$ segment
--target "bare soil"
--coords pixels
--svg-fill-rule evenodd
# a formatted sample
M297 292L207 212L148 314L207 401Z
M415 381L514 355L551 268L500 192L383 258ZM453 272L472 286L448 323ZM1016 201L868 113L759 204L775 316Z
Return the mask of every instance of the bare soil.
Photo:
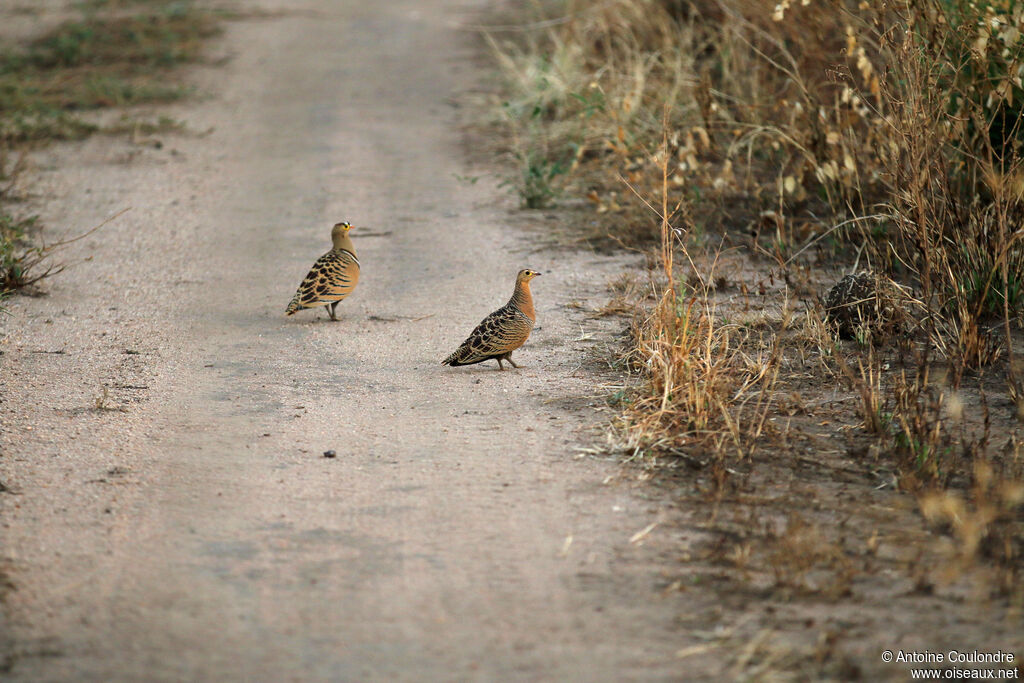
M2 608L2 673L7 680L666 680L684 675L673 627L680 600L662 593L663 537L633 535L661 519L661 505L627 482L613 462L579 457L607 379L583 361L618 325L596 322L584 312L603 304L605 285L625 261L535 248L544 220L530 232L508 226L512 201L490 174L467 163L453 102L481 79L474 35L459 28L486 3L475 0L344 3L304 0L232 21L215 51L229 59L192 70L200 98L158 110L187 123L187 131L143 139L102 136L37 151L21 180L33 192L25 208L39 213L50 238L81 232L126 207L131 211L59 254L71 267L31 297L14 297L0 323L0 462L3 578L10 584ZM534 283L539 325L517 359L524 368L500 373L490 364L452 370L438 364L479 319L508 299L516 271L527 266L546 273ZM362 265L361 283L331 324L322 311L285 318L282 310L313 259L328 248L330 225L349 219Z

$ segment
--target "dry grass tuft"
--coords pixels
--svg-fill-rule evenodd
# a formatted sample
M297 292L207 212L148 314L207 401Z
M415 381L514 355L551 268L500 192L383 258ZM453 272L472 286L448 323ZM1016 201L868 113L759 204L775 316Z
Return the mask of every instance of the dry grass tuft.
M633 320L632 346L626 358L628 365L643 374L643 386L631 402L624 420L625 432L624 448L636 454L644 451L667 452L700 448L721 456L728 451L750 456L756 439L762 435L779 366L777 348L749 329L720 321L711 295L718 281L713 260L708 273L699 272L683 242L684 230L673 226L669 217L687 213L679 203L669 211L669 159L667 138L661 150L662 180L660 211L644 200L649 209L661 217L660 272L652 277L650 287L655 304ZM677 251L692 267L686 282L677 279L675 265Z
M645 450L706 449L719 454L735 449L736 454L751 455L756 438L762 436L769 405L768 399L778 372L776 348L737 325L725 324L718 319L705 291L686 291L684 284L677 289L665 288L655 307L633 323L633 346L628 357L630 366L644 374L644 384L626 416L628 426L625 447L630 451Z

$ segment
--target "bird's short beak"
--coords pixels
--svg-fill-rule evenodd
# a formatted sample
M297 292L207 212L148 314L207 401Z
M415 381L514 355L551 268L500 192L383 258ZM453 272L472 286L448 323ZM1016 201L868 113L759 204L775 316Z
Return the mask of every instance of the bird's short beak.
M543 274L543 273L538 272L534 272L534 276L539 276Z

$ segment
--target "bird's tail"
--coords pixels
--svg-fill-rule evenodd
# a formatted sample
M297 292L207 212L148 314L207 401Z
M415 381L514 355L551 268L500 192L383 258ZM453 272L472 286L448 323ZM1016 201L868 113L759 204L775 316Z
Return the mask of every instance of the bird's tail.
M291 301L286 309L285 314L289 316L292 315L303 308L301 303L299 294L296 294Z

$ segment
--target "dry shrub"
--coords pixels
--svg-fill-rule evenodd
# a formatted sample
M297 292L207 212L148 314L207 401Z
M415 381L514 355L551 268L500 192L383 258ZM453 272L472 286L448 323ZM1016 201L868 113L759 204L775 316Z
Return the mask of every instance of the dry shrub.
M631 221L617 221L616 241L632 244L658 239L658 223L621 183L619 176L640 181L643 168L653 172L651 185L643 188L648 193L661 182L655 152L661 147L665 111L670 112L673 150L681 144L676 119L684 110L688 119L700 116L693 100L694 52L688 47L699 34L690 24L679 24L661 4L620 0L608 2L555 3L550 12L572 18L545 30L530 33L521 41L491 39L506 77L508 96L504 104L513 144L510 150L524 168L523 177L551 176L544 171L554 166L559 169L559 182L572 184L570 191L590 200L598 214L617 219L628 211ZM533 189L524 183L514 182L525 204L530 204ZM695 146L711 144L707 132L687 139Z
M699 291L686 294L666 287L657 304L633 325L634 346L629 355L630 364L644 373L644 384L627 417L627 449L670 450L686 447L691 453L694 447L718 453L728 448L747 455L765 427L769 392L776 379L778 364L773 345L762 346L740 327L719 322L707 297Z
M624 411L625 446L634 452L749 453L765 428L779 369L780 342L769 329L764 336L723 320L708 283L715 275L695 266L688 256L708 230L720 228L771 259L785 282L806 277L809 267L846 255L892 284L908 314L894 333L857 335L868 358L850 359L819 312L811 311L793 340L859 391L862 416L879 452L889 455L904 489L917 492L967 487L974 463L987 459L989 424L983 400L984 427L971 429L949 416L963 377L1008 359L1012 397L1024 396L1013 375L1011 339L1024 311L1024 169L1021 162L1024 61L1024 7L1002 0L988 2L816 0L771 4L742 0L568 0L544 5L537 28L516 40L493 37L509 87L504 113L525 179L542 179L540 186L518 183L525 204L553 201L564 195L588 201L595 212L588 224L609 235L609 244L653 245L663 266L649 289L655 303L634 321L630 366L641 371L642 383ZM914 363L896 377L882 377L882 358L895 340ZM948 380L938 386L927 378L935 349L949 365ZM697 278L688 287L673 263L681 257ZM1009 520L1011 506L999 504L987 515ZM1018 547L979 539L978 546ZM1020 479L999 474L1000 487Z
M778 5L747 0L566 0L547 4L536 27L519 40L492 39L510 86L504 113L517 159L533 166L523 177L545 177L544 202L567 196L591 205L588 236L619 247L649 246L661 267L647 291L654 303L634 318L629 364L641 376L621 415L620 444L635 454L675 455L707 469L696 487L710 503L712 526L722 505L749 506L739 486L761 487L763 471L827 478L834 458L815 452L813 473L791 458L786 433L771 434L768 419L786 410L785 388L803 413L792 423L813 442L844 437L876 456L868 466L893 471L899 490L918 497L923 514L957 541L946 570L951 579L968 569L982 569L983 587L1015 592L1019 604L1024 535L1021 510L1023 471L1007 467L1008 456L989 453L990 423L981 379L993 364L1007 363L1011 396L1024 416L1024 388L1014 376L1012 340L1024 312L1024 172L1021 162L1024 61L1024 7L1006 0L951 2L947 0L781 0ZM791 518L763 550L744 536L723 555L746 573L767 560L780 592L811 592L834 599L849 597L859 568L844 547L845 516L835 534L828 521ZM691 260L710 230L720 230L729 246L750 247L749 265L771 264L772 272L756 274L811 302L801 324L768 326L759 332L726 321L756 288L725 304L708 285L715 271ZM844 345L838 338L842 321L800 292L801 284L822 274L821 269L876 272L875 289L844 302L855 310L845 332L861 343ZM823 375L830 388L844 377L855 392L866 435L845 433L837 408L806 407L799 393ZM864 520L863 500L836 500L836 514ZM738 468L724 456L747 457L765 440L778 448ZM959 393L964 377L980 398L965 417ZM746 671L764 649L758 640L740 657L735 671ZM941 383L929 379L936 360L948 370ZM934 556L922 549L923 573L932 573ZM778 374L800 365L793 379ZM877 282L893 296L879 296Z
M658 223L638 198L655 193L662 179L657 152L666 126L670 153L670 202L693 206L694 236L719 225L748 229L785 270L796 266L800 243L832 250L851 243L876 268L918 290L929 340L960 368L979 368L998 360L1000 343L985 320L996 316L1015 321L1024 304L1024 249L1020 245L1024 175L1020 161L1024 10L1010 2L949 3L944 0L907 0L891 3L820 0L772 5L744 0L693 1L579 0L550 4L543 27L522 41L493 40L511 87L507 110L526 179L540 179L556 188L520 183L521 191L550 200L563 191L591 201L600 219L591 223L626 245L659 239ZM627 191L623 178L638 192Z
M777 379L780 361L778 345L755 336L751 330L719 320L712 297L717 256L703 274L693 261L683 241L684 231L671 225L669 216L688 213L681 204L669 211L669 146L665 137L660 155L662 178L660 211L643 199L647 208L660 217L660 277L651 278L656 304L633 321L633 345L626 357L630 366L641 371L645 380L625 419L626 448L635 452L648 450L692 453L695 448L721 455L730 452L743 456L752 453L756 439L763 433L769 410L771 393ZM676 279L675 261L678 250L692 271L687 284Z

